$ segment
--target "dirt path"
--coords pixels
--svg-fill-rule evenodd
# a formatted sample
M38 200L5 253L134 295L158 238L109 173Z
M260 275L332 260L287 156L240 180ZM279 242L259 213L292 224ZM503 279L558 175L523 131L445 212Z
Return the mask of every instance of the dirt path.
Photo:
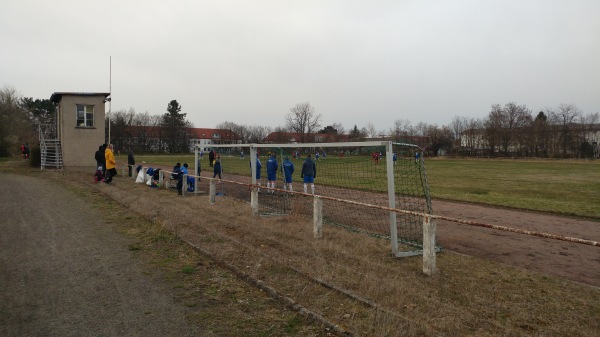
M600 287L600 247L596 247L502 231L470 226L440 220L438 226L437 240L444 248L469 255L482 257L545 274L557 275L575 281ZM443 201L435 200L433 204L434 214L455 218L511 227L591 240L600 241L600 222L582 219L530 212Z
M186 307L174 302L171 292L154 276L147 274L127 249L128 240L103 219L102 213L85 204L72 193L59 186L39 178L0 173L0 233L0 336L86 336L94 335L117 336L202 336L195 326L191 326L184 320Z

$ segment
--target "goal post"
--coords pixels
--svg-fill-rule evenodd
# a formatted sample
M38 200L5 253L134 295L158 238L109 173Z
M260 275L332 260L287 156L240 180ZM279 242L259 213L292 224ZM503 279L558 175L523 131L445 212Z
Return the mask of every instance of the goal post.
M295 212L311 216L314 209L312 199L305 197L313 194L312 185L303 181L301 171L304 162L309 155L316 165L316 177L314 181L314 194L322 198L323 222L366 234L390 239L392 253L397 257L423 254L424 217L432 214L431 201L422 152L418 146L387 141L366 141L360 142L282 144L210 144L208 148L215 151L223 169L225 183L221 187L225 195L250 202L254 213L265 215L280 215ZM275 181L270 180L275 175L268 176L267 166L277 168ZM292 182L287 184L286 174L289 166L294 167L294 173L289 176ZM199 148L195 147L195 160L203 160L198 156ZM233 179L237 184L226 184ZM435 245L435 251L440 251L440 247Z

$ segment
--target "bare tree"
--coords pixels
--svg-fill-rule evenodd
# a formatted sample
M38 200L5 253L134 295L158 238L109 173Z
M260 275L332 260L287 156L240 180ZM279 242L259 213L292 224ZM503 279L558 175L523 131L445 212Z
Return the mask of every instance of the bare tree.
M221 123L217 124L216 129L227 130L232 134L230 138L236 138L228 140L231 141L237 140L247 144L249 136L248 127L244 125L240 125L233 122L226 121Z
M455 139L460 139L461 135L467 128L468 122L469 124L469 119L466 117L459 116L455 116L452 120L449 126L449 127L453 133Z
M321 116L315 113L314 109L308 101L304 103L300 103L290 109L290 113L286 114L286 126L291 130L299 134L301 143L306 142L310 134L315 132L320 126L320 120Z
M483 149L486 138L484 128L484 121L478 119L472 118L467 121L466 128L461 134L461 146L465 149L468 154L473 155L478 155L479 149Z
M584 158L593 158L597 150L597 144L596 139L592 135L597 127L600 117L600 113L591 113L587 114L581 114L579 118L579 126L577 129L576 136L577 142L579 145L579 157Z
M434 156L440 155L440 150L450 151L452 150L453 140L453 136L452 132L449 128L445 126L440 128L436 125L430 125L427 129L426 134L429 138L431 151L432 151Z
M367 133L370 139L371 138L376 138L378 135L378 133L373 123L369 122L366 127Z
M395 120L393 126L389 130L389 136L395 141L402 142L406 137L411 135L413 127L409 120L401 119L397 119L399 120Z
M572 104L560 104L557 109L550 111L550 120L560 128L559 137L563 156L566 156L570 152L576 152L576 146L574 140L573 127L577 117L581 114L579 108Z
M333 123L332 126L337 132L338 135L342 135L346 134L346 130L345 129L341 123L335 122L337 123Z
M517 149L517 143L514 138L517 129L526 125L532 120L530 111L523 105L519 105L511 102L502 107L498 104L494 104L488 116L485 129L486 138L492 155L495 153L496 147L500 147L505 155Z
M250 126L249 128L248 126L249 136L249 142L252 143L263 143L265 138L272 132L272 128L263 126Z
M517 144L524 143L524 139L517 139L518 130L528 125L532 120L531 113L525 105L518 105L514 102L506 103L502 111L504 115L503 122L503 126L501 136L502 147L505 154L509 152L509 146L515 148Z

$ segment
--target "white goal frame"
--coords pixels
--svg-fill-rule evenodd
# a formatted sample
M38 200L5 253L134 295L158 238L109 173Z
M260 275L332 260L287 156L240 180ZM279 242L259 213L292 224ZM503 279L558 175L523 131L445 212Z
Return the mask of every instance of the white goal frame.
M266 144L210 144L196 145L194 150L196 163L198 162L200 148L236 148L238 149L249 148L250 152L250 162L252 178L251 182L253 186L251 193L251 207L254 214L256 214L258 209L258 189L256 177L256 166L257 150L261 148L331 148L354 147L358 148L371 147L385 147L386 151L385 158L386 162L388 201L388 208L374 205L371 206L389 211L389 231L392 254L397 257L419 255L432 255L435 262L435 252L440 250L435 245L435 222L430 218L431 214L423 213L416 214L412 212L398 209L396 203L394 172L393 151L393 145L399 145L413 148L418 152L422 153L422 149L414 144L396 143L389 141L365 141L363 142L310 143ZM397 213L408 213L423 217L423 251L399 251L398 238L398 234ZM195 176L199 176L198 166L196 165ZM421 155L419 160L423 160Z

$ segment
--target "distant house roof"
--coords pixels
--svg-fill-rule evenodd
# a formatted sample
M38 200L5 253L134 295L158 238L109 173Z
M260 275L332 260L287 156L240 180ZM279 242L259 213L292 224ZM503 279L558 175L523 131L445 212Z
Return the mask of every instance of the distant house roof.
M230 130L226 129L222 129L200 128L191 128L189 129L192 134L192 139L224 139L229 140L238 138L238 135L234 132Z
M106 97L110 96L110 93L102 93L82 92L56 92L51 95L50 101L54 103L58 103L61 99L63 95L82 96L102 96Z
M263 142L272 143L295 143L300 142L301 137L300 133L292 132L272 132L264 138ZM306 139L304 140L307 142L332 142L349 141L349 135L315 133L305 135Z

